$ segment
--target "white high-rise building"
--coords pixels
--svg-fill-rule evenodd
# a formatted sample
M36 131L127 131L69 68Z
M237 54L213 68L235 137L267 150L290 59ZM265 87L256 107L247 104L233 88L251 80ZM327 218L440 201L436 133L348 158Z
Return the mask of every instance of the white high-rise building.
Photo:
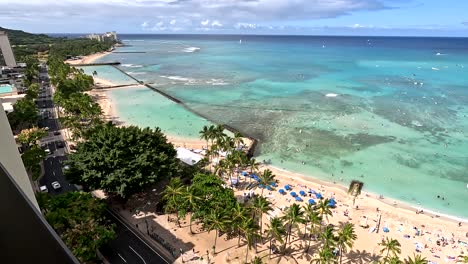
M14 55L7 35L5 31L0 31L0 66L5 65L9 67L15 67L16 63Z

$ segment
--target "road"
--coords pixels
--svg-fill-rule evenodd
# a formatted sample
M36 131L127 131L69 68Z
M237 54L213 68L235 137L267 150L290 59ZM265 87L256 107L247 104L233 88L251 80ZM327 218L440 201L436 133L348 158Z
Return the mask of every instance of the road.
M125 264L129 263L134 264L160 264L169 263L135 234L127 225L122 222L110 211L110 218L116 225L115 232L116 230L117 237L114 241L105 246L100 249L102 254L113 264Z
M39 120L39 127L48 127L48 135L41 139L41 146L50 150L51 154L44 159L44 176L39 180L40 186L46 185L51 195L56 195L67 192L77 190L76 186L68 182L63 175L63 161L67 160L63 135L55 132L60 130L57 113L52 100L53 92L50 86L43 82L40 87L44 89L40 93L41 97L37 101L38 108L43 112L49 112L48 118ZM160 255L144 242L111 212L109 212L111 221L116 225L115 229L117 236L115 240L102 248L101 251L111 264L135 264L141 263L144 264L160 264L169 263L160 256ZM59 181L61 188L55 191L50 184L55 181ZM48 80L47 73L41 72L42 78ZM57 142L62 142L62 147L58 146Z
M71 191L76 191L77 189L74 185L69 183L65 178L63 174L63 161L66 160L66 152L64 146L65 144L64 139L59 129L60 129L56 111L52 99L53 94L51 88L46 82L40 84L41 92L40 90L38 100L36 101L39 109L43 114L41 119L38 124L41 128L48 127L48 135L40 140L41 146L45 149L49 149L51 153L44 160L44 175L39 181L40 186L46 186L50 194L55 195ZM51 183L56 181L60 182L61 188L56 190L52 187ZM47 80L47 73L41 73L41 79ZM47 119L42 117L47 116Z

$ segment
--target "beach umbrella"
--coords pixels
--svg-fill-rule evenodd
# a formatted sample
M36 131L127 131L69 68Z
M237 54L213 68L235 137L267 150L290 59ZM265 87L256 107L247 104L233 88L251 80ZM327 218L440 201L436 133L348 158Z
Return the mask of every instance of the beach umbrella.
M281 194L285 194L286 192L285 193L284 189L280 189L277 191Z
M264 188L266 187L262 184L259 184L258 187L263 189Z
M336 202L334 198L331 198L329 201L328 205L331 207L335 207L336 206Z
M289 185L285 185L284 188L285 189L288 191L292 189L291 188Z
M247 172L243 171L241 173L242 176L246 176L249 174Z
M301 202L303 201L301 197L297 196L296 198L295 196L295 200Z
M266 186L267 190L271 191L272 189L272 187L268 185Z
M313 189L309 189L309 191L308 192L312 194L315 194L315 191Z
M319 193L315 193L316 198L318 199L322 199L324 197Z
M314 199L310 199L308 200L309 204L313 204L311 205L315 204L315 203Z
M273 187L277 187L278 186L277 183L274 182L269 184Z
M290 195L294 197L298 196L297 195L295 192L291 192Z
M305 191L302 190L299 192L301 196L306 196L306 195Z
M383 230L385 233L388 233L389 231L388 227L384 227Z

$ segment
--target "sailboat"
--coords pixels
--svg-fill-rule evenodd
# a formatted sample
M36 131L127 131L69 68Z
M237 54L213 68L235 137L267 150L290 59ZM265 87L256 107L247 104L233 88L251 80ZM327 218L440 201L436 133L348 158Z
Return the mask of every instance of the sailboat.
M239 42L239 44L242 44L242 39L240 39Z

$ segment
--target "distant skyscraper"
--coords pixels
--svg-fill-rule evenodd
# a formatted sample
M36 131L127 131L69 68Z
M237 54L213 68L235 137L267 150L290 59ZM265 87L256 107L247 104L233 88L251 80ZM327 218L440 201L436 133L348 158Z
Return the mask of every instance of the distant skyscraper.
M7 35L5 31L0 31L0 66L5 65L9 67L15 67L16 63L14 55Z

